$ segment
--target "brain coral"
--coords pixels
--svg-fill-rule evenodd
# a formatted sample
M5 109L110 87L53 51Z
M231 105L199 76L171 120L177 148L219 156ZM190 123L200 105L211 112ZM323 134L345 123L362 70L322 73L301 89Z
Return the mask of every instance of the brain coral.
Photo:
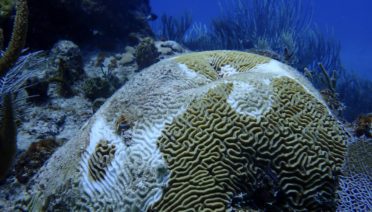
M348 145L345 161L343 168L343 176L340 177L340 183L338 194L339 198L338 211L372 211L372 177L372 140L365 138L359 138L350 141Z
M91 210L102 211L111 210L130 211L134 210L177 211L191 210L223 211L227 209L240 209L309 210L334 209L338 178L343 161L347 136L342 127L331 113L317 91L298 73L290 67L272 59L248 53L229 51L212 51L184 55L162 61L140 72L109 99L81 130L79 134L56 152L33 180L33 185L29 197L17 206L36 210Z

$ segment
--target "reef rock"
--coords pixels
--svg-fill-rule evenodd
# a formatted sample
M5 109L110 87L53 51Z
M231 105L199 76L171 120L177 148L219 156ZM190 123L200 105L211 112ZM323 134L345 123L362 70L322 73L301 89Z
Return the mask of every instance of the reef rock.
M169 40L167 41L157 41L156 40L155 45L162 58L165 58L166 56L173 55L177 55L183 53L187 52L186 51L180 44L174 41Z
M344 158L347 136L343 128L329 110L319 94L308 81L294 69L275 60L254 54L230 51L213 51L182 55L161 61L138 73L111 97L82 128L80 132L55 153L32 180L28 198L16 206L35 211L43 209L48 211L61 210L125 211L141 210L170 211L183 211L187 209L218 211L234 208L240 209L309 210L334 209L338 178Z
M15 166L16 178L21 183L26 183L37 171L43 164L52 154L56 150L59 145L59 143L54 139L49 138L32 143L28 149L28 150L22 153Z
M55 69L56 72L61 63L62 60L63 62L65 71L68 76L68 77L71 82L77 80L80 76L84 74L83 66L83 62L80 48L76 44L71 41L65 40L61 40L55 44L51 50L50 56L51 64ZM61 73L53 73L57 75Z

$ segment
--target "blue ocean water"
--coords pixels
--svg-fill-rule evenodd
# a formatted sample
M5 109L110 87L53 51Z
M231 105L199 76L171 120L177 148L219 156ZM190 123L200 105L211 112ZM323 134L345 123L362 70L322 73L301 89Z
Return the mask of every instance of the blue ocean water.
M344 67L349 71L355 72L360 76L372 80L372 14L370 10L372 7L372 1L368 0L356 0L352 1L346 0L312 0L309 10L313 12L313 20L320 29L326 33L332 35L335 39L340 41L341 45L341 57ZM224 3L222 9L220 6L220 0L181 0L177 1L169 0L151 0L152 9L155 14L160 15L165 14L176 17L188 12L192 15L193 21L208 24L214 18L221 14L221 8L223 11L228 4Z

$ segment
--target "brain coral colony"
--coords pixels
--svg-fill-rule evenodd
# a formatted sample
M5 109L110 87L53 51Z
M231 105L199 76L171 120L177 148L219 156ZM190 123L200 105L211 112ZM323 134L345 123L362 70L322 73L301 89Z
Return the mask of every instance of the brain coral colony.
M291 67L269 58L248 53L229 51L211 51L183 55L164 60L144 70L135 76L111 97L83 127L80 133L57 151L38 173L26 200L19 202L18 207L32 211L76 210L109 211L184 211L188 209L214 211L224 211L228 209L256 210L269 209L276 211L301 210L311 211L332 210L336 208L336 194L339 176L344 158L347 136L340 124L331 113L319 94L307 80Z

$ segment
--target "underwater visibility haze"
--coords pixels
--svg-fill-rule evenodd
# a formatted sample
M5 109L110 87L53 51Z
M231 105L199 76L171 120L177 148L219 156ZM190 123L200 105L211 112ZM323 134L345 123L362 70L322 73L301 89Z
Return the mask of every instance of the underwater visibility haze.
M0 211L372 211L372 68L372 25L371 2L367 0L343 1L295 0L61 0L0 0Z

